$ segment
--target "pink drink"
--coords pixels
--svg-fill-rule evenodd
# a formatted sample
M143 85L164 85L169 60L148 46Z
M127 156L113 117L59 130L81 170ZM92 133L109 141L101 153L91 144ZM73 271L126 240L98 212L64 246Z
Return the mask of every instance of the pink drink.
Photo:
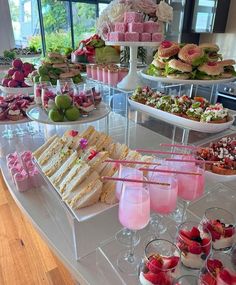
M193 167L183 167L182 170L185 171L191 171L202 174L203 175L189 175L181 174L177 175L178 183L178 196L182 199L188 201L193 201L202 196L204 191L205 181L204 169L201 168L197 166Z
M130 183L123 188L121 199L119 205L119 220L122 225L127 228L133 230L139 230L143 228L148 224L150 216L150 199L148 191L144 189L142 185L137 186L137 185L134 186Z
M87 64L86 67L86 69L87 77L90 78L92 77L91 69L91 65Z
M169 186L161 185L151 185L149 186L150 196L150 206L153 211L160 214L167 214L171 213L175 210L177 201L178 187L178 183L176 179L172 177L167 177L167 175L157 175L155 180L159 182L167 183L171 184Z

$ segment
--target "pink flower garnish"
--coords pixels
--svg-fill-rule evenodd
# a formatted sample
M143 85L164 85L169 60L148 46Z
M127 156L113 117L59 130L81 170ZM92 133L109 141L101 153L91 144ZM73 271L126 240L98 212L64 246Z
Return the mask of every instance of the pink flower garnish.
M88 158L88 160L91 160L99 153L94 150L92 150L91 149L90 154Z
M168 48L172 46L172 43L169 41L163 41L161 44L162 47L164 48Z
M88 140L84 138L81 138L79 142L81 149L85 149L86 148L88 144Z
M73 130L72 129L69 133L70 136L74 137L78 135L78 131Z

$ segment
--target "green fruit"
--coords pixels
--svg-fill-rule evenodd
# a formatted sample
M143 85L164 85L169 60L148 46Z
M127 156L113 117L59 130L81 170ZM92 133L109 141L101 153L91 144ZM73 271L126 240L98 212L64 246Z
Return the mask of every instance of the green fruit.
M37 75L34 77L33 78L34 83L38 83L40 78L40 77L41 76Z
M65 116L68 121L75 121L80 117L80 113L78 108L74 106L73 106L69 108L65 111Z
M40 76L39 81L40 82L45 82L50 81L50 77L46 75L42 76Z
M57 95L55 99L55 103L57 107L57 108L62 109L66 109L70 107L72 102L72 100L70 96L68 95Z
M40 76L42 76L47 75L48 71L46 66L43 65L39 67L38 72Z
M48 115L50 119L51 120L55 122L60 122L64 121L64 117L63 113L59 111L60 110L53 108L55 109L52 109L50 110Z

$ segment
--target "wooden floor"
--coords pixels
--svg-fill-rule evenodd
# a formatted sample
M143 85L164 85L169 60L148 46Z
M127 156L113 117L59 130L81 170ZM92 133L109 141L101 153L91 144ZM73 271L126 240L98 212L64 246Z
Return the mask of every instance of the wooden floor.
M31 225L22 214L9 193L0 173L0 285L64 285L70 285L75 284L72 279L69 273L56 257L53 254Z

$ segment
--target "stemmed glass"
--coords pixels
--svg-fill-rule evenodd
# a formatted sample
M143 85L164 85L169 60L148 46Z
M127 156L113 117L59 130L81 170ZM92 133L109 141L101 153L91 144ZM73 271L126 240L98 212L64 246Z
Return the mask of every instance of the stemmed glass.
M71 78L69 79L58 79L57 81L57 85L56 87L57 93L63 94L67 94L71 96L73 99L73 97L76 92L76 88L74 83L72 79Z
M202 280L201 279L200 277L192 275L184 275L176 279L173 283L173 285L208 285L207 283Z
M147 244L145 248L145 252L144 257L141 262L139 268L139 280L141 285L152 284L160 284L171 285L174 279L179 276L180 253L178 249L175 244L167 240L163 239L154 239Z
M125 165L120 164L119 167L118 177L120 178L124 178L125 176L130 175L132 176L132 179L139 180L143 180L143 172L137 169L129 167L123 166ZM133 231L127 228L123 228L123 229L116 233L116 240L120 242L122 245L126 246L130 246L132 232ZM120 199L121 192L122 190L123 182L117 182L116 185L116 197L119 201ZM139 243L140 239L140 236L137 231L133 237L132 236L132 241L135 245L135 246Z
M140 260L135 256L134 252L135 246L133 238L136 230L139 230L145 228L149 221L150 217L150 201L149 190L148 186L145 182L141 183L133 182L124 182L122 188L119 204L119 220L122 225L132 231L131 236L131 242L130 246L129 251L121 252L117 259L117 263L119 270L129 275L133 275L137 274L138 265ZM133 175L128 175L123 178L128 179L133 179Z
M76 95L74 98L74 102L80 110L81 113L83 117L87 117L91 111L92 112L95 108L95 105L94 98L91 85L89 84L78 85L78 90Z

